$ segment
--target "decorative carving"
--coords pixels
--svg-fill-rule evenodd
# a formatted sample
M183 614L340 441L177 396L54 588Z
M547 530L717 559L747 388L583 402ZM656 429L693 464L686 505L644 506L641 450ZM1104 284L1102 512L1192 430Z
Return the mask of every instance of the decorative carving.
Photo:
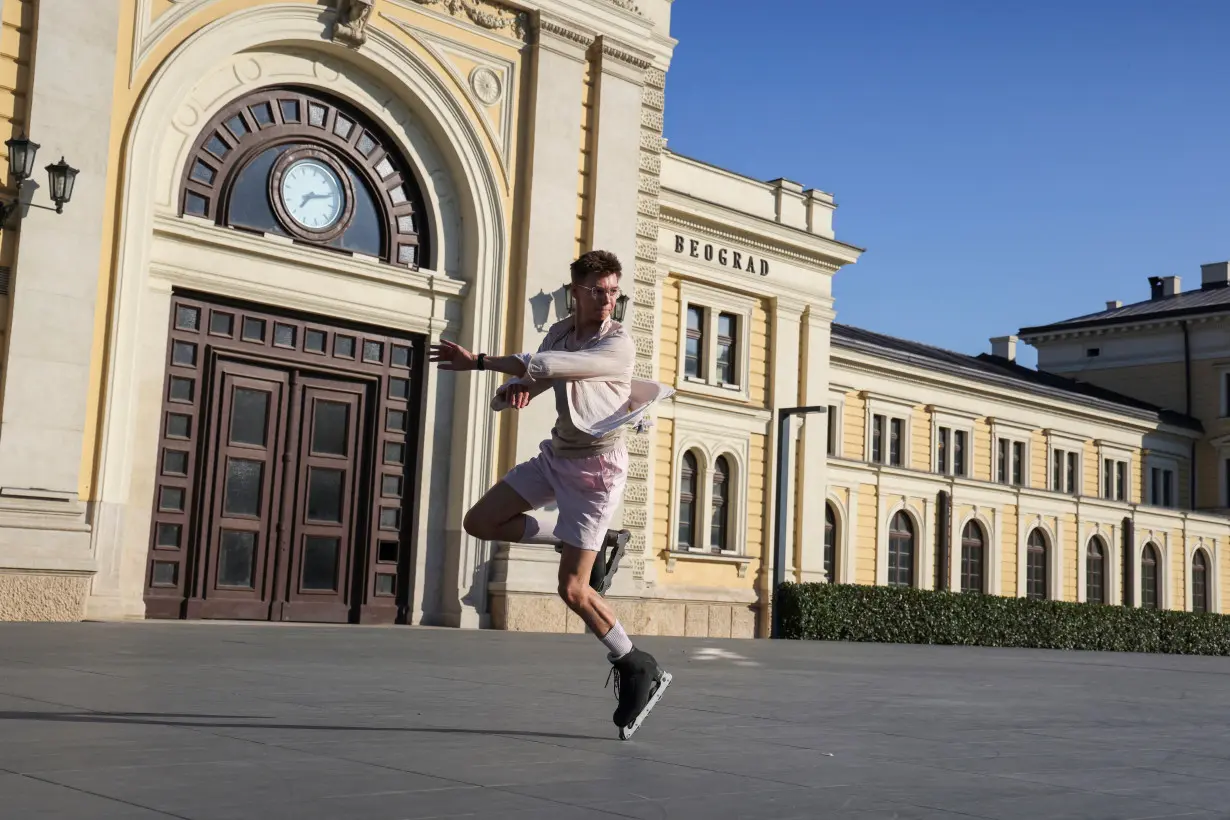
M604 41L602 48L603 54L612 58L618 60L643 71L651 66L651 62L645 58L608 44Z
M479 100L486 105L493 105L501 99L503 92L503 87L500 79L496 72L485 66L478 66L470 74L469 81L472 91Z
M539 31L570 41L586 48L593 44L595 37L590 34L576 30L542 17L539 21Z
M448 15L461 19L467 19L474 24L490 30L508 33L524 41L528 29L527 16L524 12L514 11L489 0L413 0L421 5L429 7L441 7Z
M639 15L642 14L641 12L633 0L610 0L611 3L616 6L625 10L630 11Z
M366 27L374 7L374 0L337 0L336 15L333 27L331 39L353 48L358 48L367 41Z

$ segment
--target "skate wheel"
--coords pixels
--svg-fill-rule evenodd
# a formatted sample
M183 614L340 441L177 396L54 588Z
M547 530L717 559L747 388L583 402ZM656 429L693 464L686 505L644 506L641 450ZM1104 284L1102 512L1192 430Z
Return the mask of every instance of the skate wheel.
M621 740L625 741L630 739L640 726L667 689L673 679L671 673L663 671L662 675L658 682L658 685L643 709L629 726L620 728L619 734Z

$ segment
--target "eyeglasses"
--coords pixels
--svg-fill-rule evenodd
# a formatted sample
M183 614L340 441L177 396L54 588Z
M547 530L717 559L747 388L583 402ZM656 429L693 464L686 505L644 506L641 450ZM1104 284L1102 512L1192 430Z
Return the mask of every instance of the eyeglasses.
M608 289L599 287L590 287L577 285L578 290L586 292L595 300L607 301L618 298L622 292L619 288Z

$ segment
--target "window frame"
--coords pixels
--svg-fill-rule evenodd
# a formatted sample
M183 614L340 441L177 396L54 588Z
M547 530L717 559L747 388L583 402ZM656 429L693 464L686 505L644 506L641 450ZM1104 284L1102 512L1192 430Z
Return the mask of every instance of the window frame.
M893 397L874 396L864 393L865 404L864 459L867 463L895 469L910 469L913 440L913 413L915 404L906 400ZM900 444L901 464L891 464L891 444L892 422L895 419L901 422L901 440ZM885 419L881 450L882 459L875 459L874 443L875 419L881 416Z
M1189 593L1188 597L1189 611L1206 613L1218 611L1215 607L1214 561L1209 551L1201 543L1193 548L1189 562L1188 575ZM1197 556L1202 556L1203 563L1202 572L1204 576L1200 591L1204 599L1204 607L1198 610L1195 604L1197 591L1196 576L1196 563Z
M1099 441L1097 445L1098 469L1098 497L1104 500L1125 503L1132 503L1132 477L1134 469L1135 456L1128 448L1121 446ZM1118 479L1120 466L1122 466L1123 480L1123 488L1122 497L1118 497ZM1107 494L1107 483L1109 479L1111 492ZM1113 462L1108 473L1107 461Z
M975 592L985 594L988 586L990 561L988 559L990 537L982 523L975 518L971 518L963 526L959 537L960 549L960 570L959 587L961 592ZM980 552L979 559L979 583L977 588L967 587L967 559L966 550L967 546L972 546L973 539L967 538L966 533L971 527L975 528L982 538L978 546Z
M913 515L904 509L897 509L891 513L886 524L886 537L887 543L886 556L888 560L885 582L887 586L917 588L920 573L918 568L920 548L919 535L921 528ZM904 584L894 581L894 568L892 559L894 546L894 532L905 532L901 530L894 530L893 525L900 515L909 524L910 546L909 582Z
M1142 546L1138 555L1139 603L1139 608L1144 609L1160 610L1164 608L1164 552L1159 544L1152 540L1148 540ZM1146 566L1152 566L1152 584L1146 586ZM1147 564L1145 558L1151 554L1151 561ZM1148 600L1150 595L1153 599L1151 606Z
M666 551L669 565L673 566L672 555L738 563L741 578L750 560L747 538L748 492L751 428L734 432L728 427L720 431L715 423L714 411L702 407L688 408L677 405L675 410L670 483L669 543ZM727 501L729 516L727 520L728 549L716 552L709 546L713 504L713 475L718 456L726 456L731 472ZM697 460L696 533L693 540L700 543L689 546L682 545L678 539L681 510L682 468L684 456L691 451Z
M708 286L686 279L679 279L679 329L675 390L718 398L750 401L750 387L751 351L750 336L757 299ZM727 384L718 378L718 327L720 314L730 314L735 318L734 359L733 365L736 382ZM689 333L687 322L690 308L696 308L701 312L702 322L700 334L700 377L686 374L686 346Z
M1109 590L1108 582L1110 577L1108 570L1110 565L1110 549L1106 539L1096 532L1085 541L1084 601L1088 603L1108 604ZM1092 557L1091 548L1096 543L1101 555L1096 559L1100 563L1098 574L1101 593L1097 601L1090 598L1090 569Z
M992 483L1007 487L1028 488L1032 487L1031 474L1033 429L1023 424L1008 422L1001 419L994 419L990 425L992 453L991 472ZM1021 479L1019 483L1015 482L1013 473L1014 459L1014 445L1019 445L1021 449ZM1008 460L1005 478L1000 479L1000 459L1003 440L1008 442ZM1049 476L1045 483L1049 486Z
M927 408L931 415L931 451L933 455L932 462L929 468L932 472L950 477L968 479L972 477L973 469L973 447L976 415L972 414L963 414L948 409L932 407ZM963 461L961 473L956 470L956 444L958 433L964 434ZM939 446L941 430L949 431L948 451L942 464L939 460Z
M1083 465L1086 441L1078 436L1054 430L1046 430L1047 464L1046 488L1052 492L1079 497L1083 491ZM1061 486L1055 487L1055 470L1060 469ZM1074 455L1076 459L1075 470L1071 469L1070 459Z
M1025 598L1033 600L1051 600L1050 579L1050 571L1053 558L1053 540L1045 530L1037 526L1033 526L1026 535L1025 550ZM1041 595L1036 595L1031 591L1030 586L1035 580L1030 576L1034 569L1031 557L1040 553L1043 557L1041 570L1042 574L1041 584L1042 590ZM1036 549L1032 543L1035 533L1041 538L1040 549Z

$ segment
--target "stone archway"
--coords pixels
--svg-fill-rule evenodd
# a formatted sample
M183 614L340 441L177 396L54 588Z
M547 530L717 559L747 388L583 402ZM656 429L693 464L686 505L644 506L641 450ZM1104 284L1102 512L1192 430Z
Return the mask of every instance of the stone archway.
M128 129L118 207L118 237L100 429L98 499L95 504L93 544L100 566L89 603L89 618L140 617L157 450L159 387L151 374L162 369L172 291L184 287L423 334L433 340L445 334L471 347L493 347L501 332L509 234L500 175L480 135L441 79L406 46L387 33L371 29L361 53L321 42L318 8L268 5L236 13L203 28L171 54L148 84ZM182 169L196 131L227 101L260 84L289 80L343 95L376 119L397 139L420 181L442 264L394 280L373 264L320 259L299 249L244 236L223 236L224 229L180 218L174 211ZM486 409L491 379L439 380L427 375L422 406L425 435L420 447L424 498L449 498L449 504L421 505L414 543L431 547L416 550L412 620L475 626L484 607L486 554L460 529L461 511L489 484L495 433ZM452 326L444 318L448 302L457 302L462 321ZM448 452L449 462L432 456Z

